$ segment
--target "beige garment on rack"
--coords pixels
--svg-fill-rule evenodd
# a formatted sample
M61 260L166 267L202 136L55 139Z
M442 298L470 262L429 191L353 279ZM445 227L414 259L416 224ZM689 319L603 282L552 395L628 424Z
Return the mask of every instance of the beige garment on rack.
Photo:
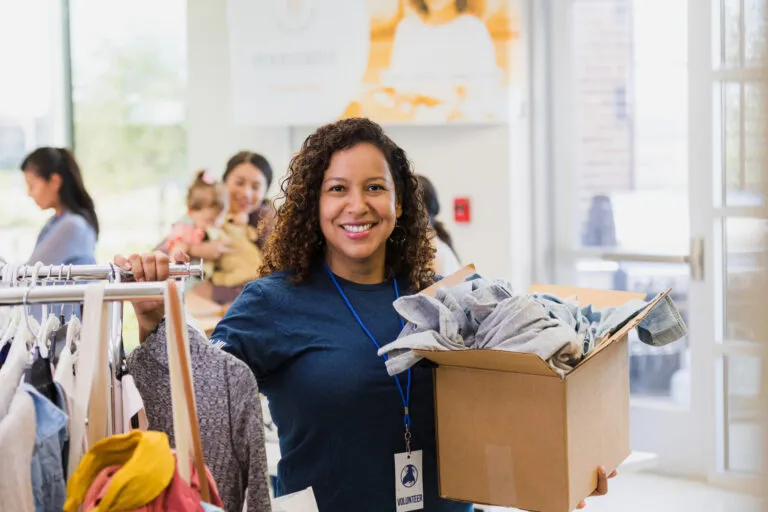
M191 469L189 457L185 455L191 455L198 475L205 475L207 471L205 464L199 428L195 397L189 346L181 290L174 281L168 280L166 284L165 297L167 340L166 344L168 352L175 446L177 457L177 470L182 479L190 485L191 479ZM207 479L200 477L199 481L201 498L206 502L210 502L211 495Z
M191 439L192 437L186 410L189 405L185 396L180 368L180 355L177 350L174 340L178 328L170 312L170 291L166 288L165 300L166 316L166 326L168 334L167 346L169 362L169 370L171 382L171 390L173 425L177 458L177 468L180 476L188 483L190 482L191 469L189 463L189 457L193 452ZM188 341L183 348L188 351Z
M84 312L81 336L77 349L78 356L75 365L75 375L71 401L70 430L68 469L67 475L73 475L87 448L109 435L109 407L111 378L108 362L108 346L107 305L104 301L105 283L94 283L87 286L84 301Z

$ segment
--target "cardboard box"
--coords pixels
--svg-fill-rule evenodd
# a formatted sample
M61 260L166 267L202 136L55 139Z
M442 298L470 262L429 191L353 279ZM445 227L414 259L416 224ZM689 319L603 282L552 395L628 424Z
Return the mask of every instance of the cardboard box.
M421 355L439 365L435 370L435 397L440 495L447 499L544 512L570 512L597 488L597 467L603 465L610 474L630 453L630 417L628 355L628 334L656 303L654 301L645 311L607 339L575 369L561 379L538 355L488 350L437 352L418 351ZM597 307L620 305L637 298L644 299L644 294L537 285L529 292L547 292L562 297L574 297L582 304L592 304ZM465 279L475 268L468 267L423 292L433 294L438 286L449 286Z

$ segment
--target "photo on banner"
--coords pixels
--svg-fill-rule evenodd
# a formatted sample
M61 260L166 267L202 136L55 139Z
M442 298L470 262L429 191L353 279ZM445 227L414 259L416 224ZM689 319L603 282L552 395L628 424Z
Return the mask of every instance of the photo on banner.
M345 117L365 116L385 124L494 124L507 120L509 88L521 64L515 56L520 39L519 28L520 14L517 2L506 0L267 0L228 0L229 29L234 118L236 123L247 125L314 125Z
M507 88L511 75L512 47L519 39L519 15L508 0L401 0L375 1L369 0L370 30L370 47L367 69L357 96L346 109L344 117L365 116L386 123L440 124L453 122L484 123L503 122L507 116Z

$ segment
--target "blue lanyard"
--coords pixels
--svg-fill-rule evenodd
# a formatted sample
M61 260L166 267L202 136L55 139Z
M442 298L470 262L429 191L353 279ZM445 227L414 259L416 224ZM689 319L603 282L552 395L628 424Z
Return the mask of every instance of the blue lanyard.
M377 349L381 349L380 345L365 325L360 317L343 291L340 285L327 264L325 264L325 268L328 274L348 308L361 328L373 343ZM408 369L407 376L407 389L404 393L399 377L395 376L394 377L402 402L404 409L404 424L408 433L411 423L409 410L410 396L411 398L412 378L411 369ZM396 300L399 298L399 290L397 280L393 279ZM404 322L402 318L398 316L402 328L404 328ZM384 354L384 361L388 357ZM407 434L407 440L411 436Z

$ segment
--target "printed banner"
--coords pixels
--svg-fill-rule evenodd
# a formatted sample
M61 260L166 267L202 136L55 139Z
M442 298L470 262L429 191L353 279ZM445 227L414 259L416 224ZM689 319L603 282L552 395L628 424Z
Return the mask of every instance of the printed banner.
M499 123L508 118L508 86L514 71L514 48L519 42L519 13L513 0L309 0L229 0L229 37L234 116L239 125L317 125L342 117L365 116L386 124Z

